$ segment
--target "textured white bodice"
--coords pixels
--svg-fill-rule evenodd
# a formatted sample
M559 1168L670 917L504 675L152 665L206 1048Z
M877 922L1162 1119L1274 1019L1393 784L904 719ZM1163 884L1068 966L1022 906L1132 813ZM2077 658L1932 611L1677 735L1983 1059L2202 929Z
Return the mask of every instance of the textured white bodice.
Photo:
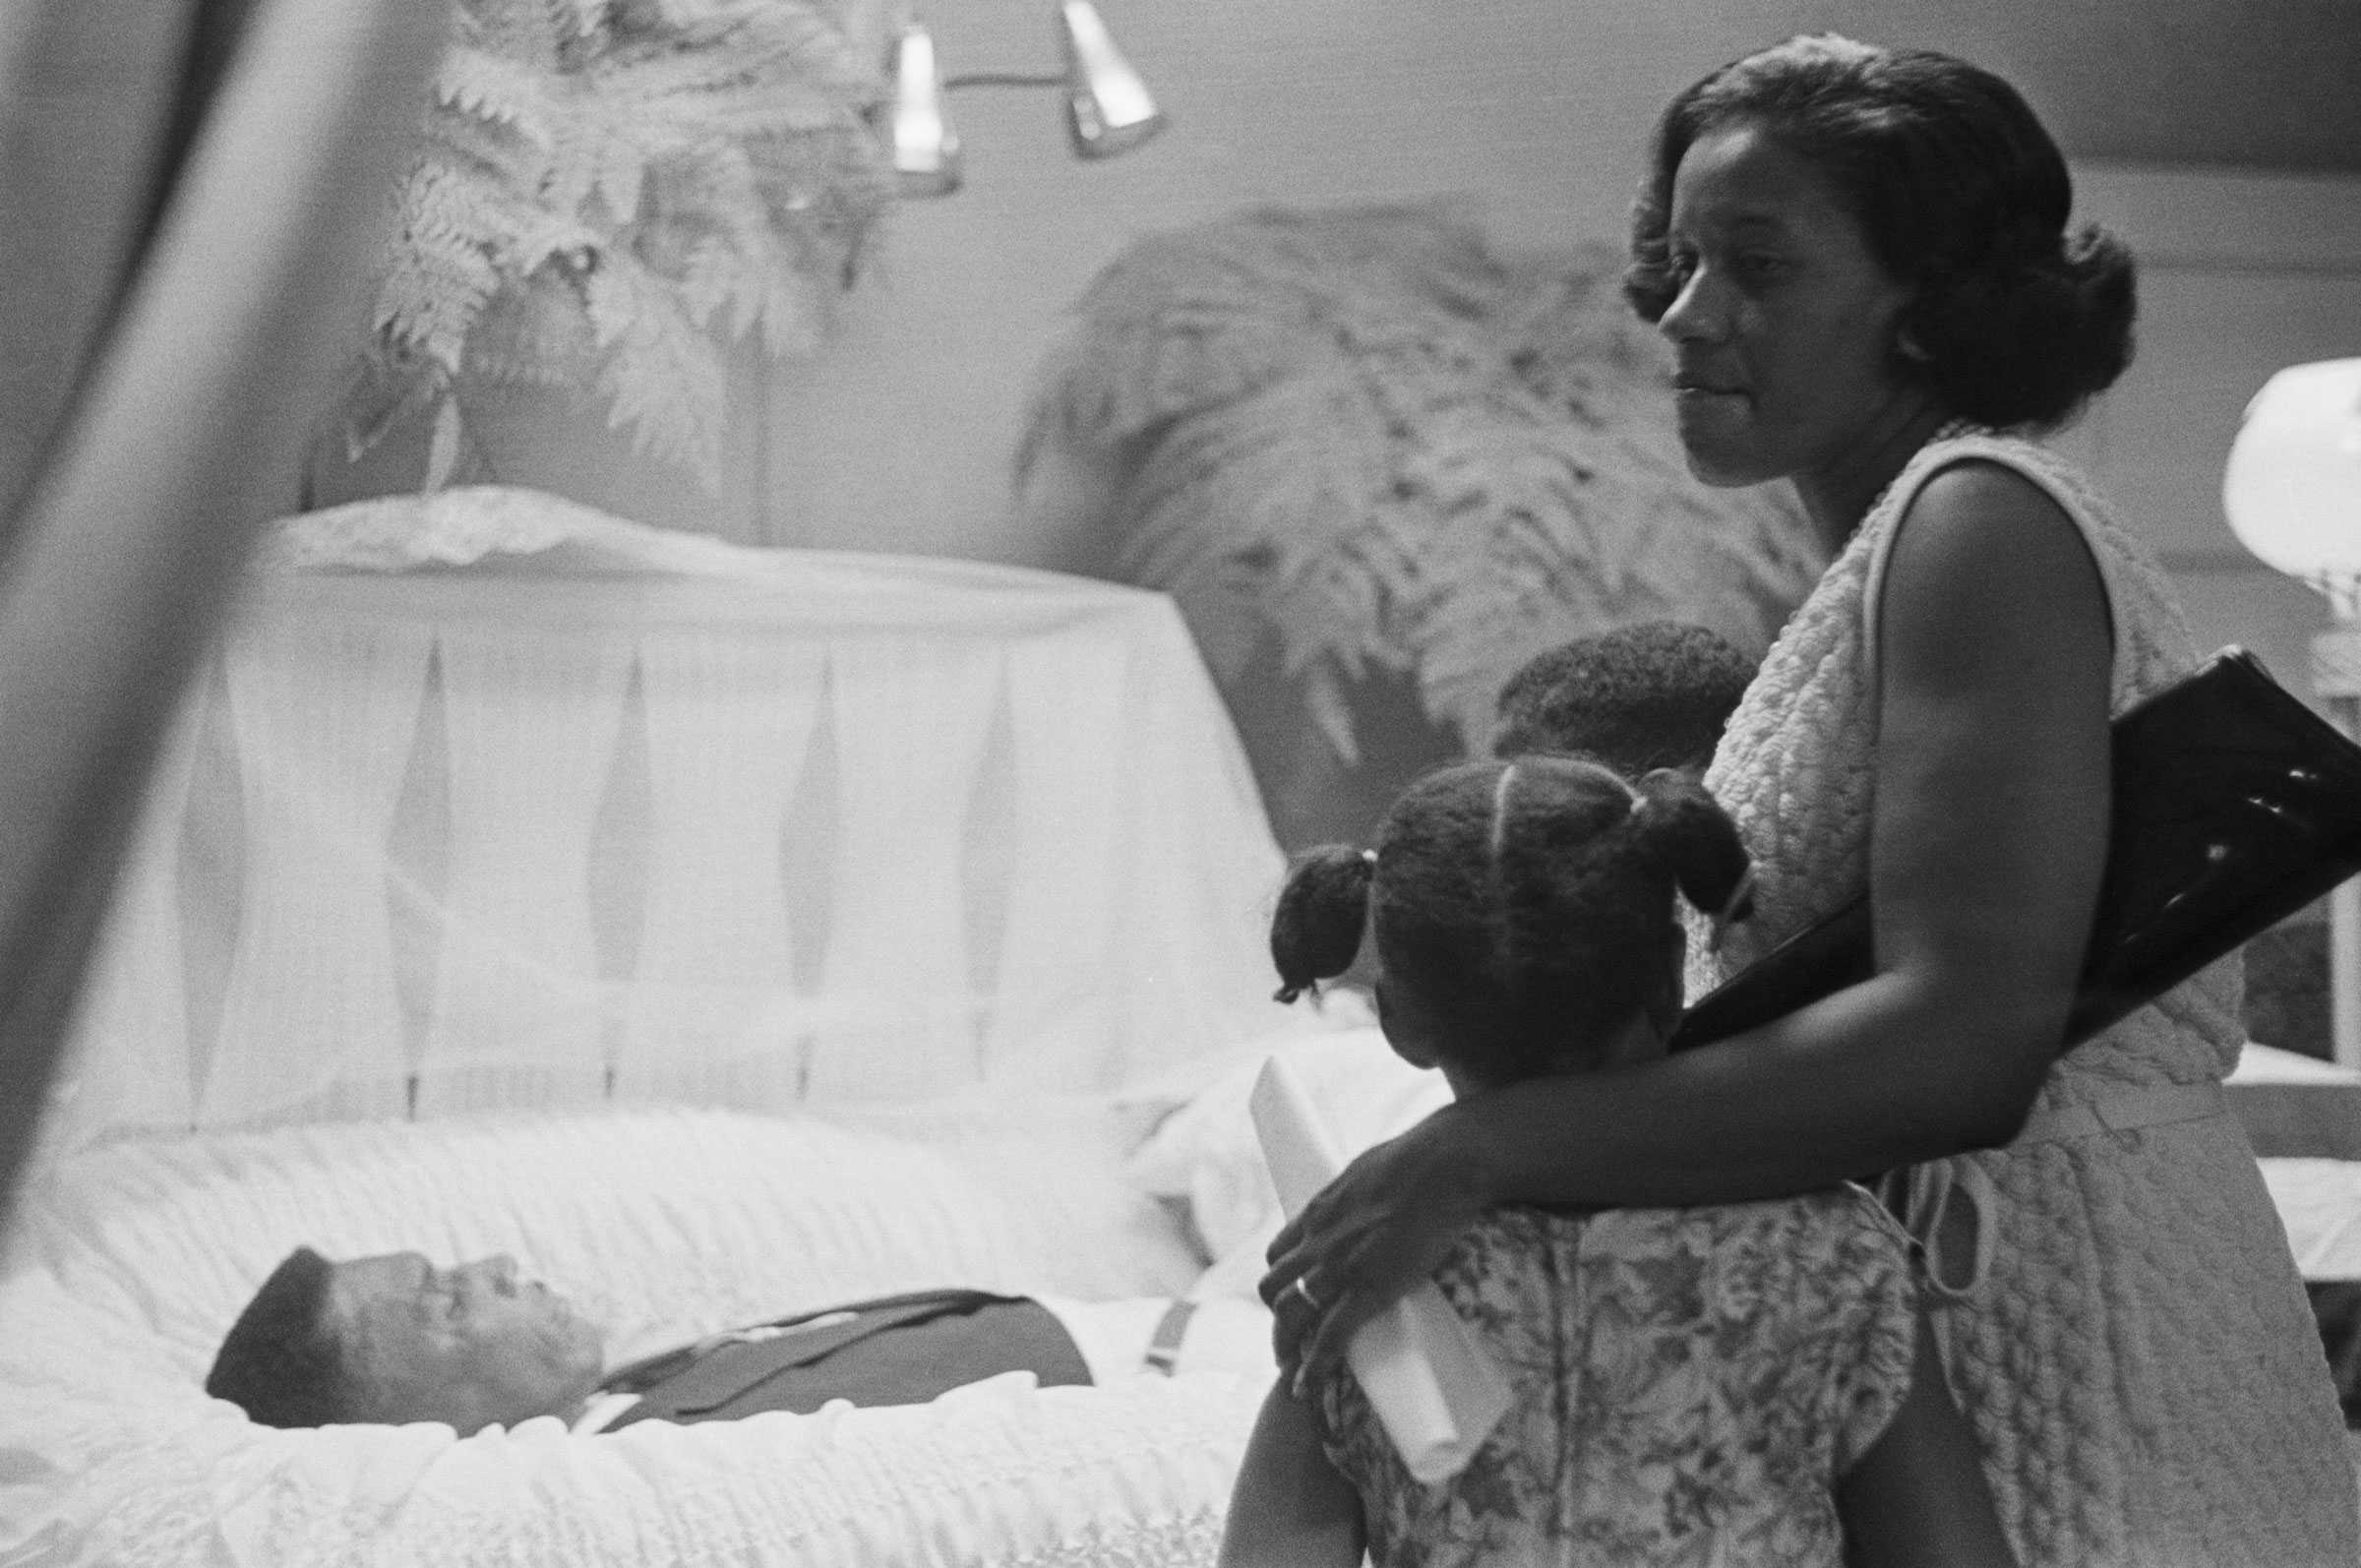
M1901 518L1924 482L1942 467L1977 457L2001 462L2038 483L2081 526L2100 569L2115 623L2111 708L2118 713L2186 672L2195 662L2190 635L2161 572L2073 468L2033 442L1954 426L1920 451L1886 491L1777 640L1719 748L1706 783L1732 814L1759 864L1755 919L1730 928L1721 953L1692 967L1693 992L1711 985L1865 888L1873 795L1877 675L1875 637L1879 590ZM2243 1038L2238 964L2225 961L2063 1058L2043 1093L2042 1107L2084 1103L2114 1085L2218 1081L2234 1066Z
M2324 1358L2282 1232L2243 1133L2209 1098L2241 1050L2239 965L2221 962L2061 1057L2040 1092L2028 1132L2011 1146L1941 1161L1913 1176L1978 1192L1989 1254L1964 1295L1929 1294L1953 1390L1975 1428L2001 1514L2022 1562L2060 1568L2353 1564L2361 1559L2354 1478ZM1876 771L1878 592L1895 538L1921 485L1942 467L1965 460L1996 461L2039 485L2078 525L2102 573L2113 623L2112 709L2119 712L2192 666L2195 651L2160 572L2075 472L2032 442L1954 425L1913 455L1779 637L1726 731L1706 782L1732 813L1758 864L1757 913L1713 955L1692 944L1692 995L1865 888ZM2079 1107L2110 1111L2151 1107L2111 1131Z

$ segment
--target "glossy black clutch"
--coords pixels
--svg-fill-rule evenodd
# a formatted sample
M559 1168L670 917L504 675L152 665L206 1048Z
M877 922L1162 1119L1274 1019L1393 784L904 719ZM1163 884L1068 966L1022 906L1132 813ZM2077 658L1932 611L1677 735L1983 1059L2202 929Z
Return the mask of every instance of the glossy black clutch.
M2112 731L2112 812L2108 854L2083 974L2061 1050L2087 1039L2361 871L2361 748L2276 684L2253 654L2232 646L2118 717ZM1760 1025L1869 977L1873 963L1869 906L1862 894L1768 952L1688 1007L1671 1040L1673 1050L1705 1044Z

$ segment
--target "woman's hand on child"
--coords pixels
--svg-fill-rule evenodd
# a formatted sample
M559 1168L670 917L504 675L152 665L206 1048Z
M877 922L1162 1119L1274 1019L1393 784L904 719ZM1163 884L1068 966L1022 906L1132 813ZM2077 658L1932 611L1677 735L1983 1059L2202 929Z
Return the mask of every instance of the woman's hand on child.
M1463 1230L1490 1204L1483 1161L1460 1135L1458 1105L1441 1109L1405 1133L1361 1154L1278 1234L1267 1253L1270 1268L1259 1284L1260 1297L1273 1310L1273 1340L1282 1377L1300 1391L1308 1372L1340 1359L1360 1326L1434 1273Z

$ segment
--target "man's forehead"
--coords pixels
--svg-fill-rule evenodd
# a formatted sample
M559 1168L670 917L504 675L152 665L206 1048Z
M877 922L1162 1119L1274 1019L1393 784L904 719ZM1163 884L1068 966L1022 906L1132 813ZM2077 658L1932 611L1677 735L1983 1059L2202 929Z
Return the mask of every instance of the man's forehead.
M331 1294L358 1299L382 1294L416 1291L433 1272L423 1256L415 1252L396 1252L351 1259L331 1265Z

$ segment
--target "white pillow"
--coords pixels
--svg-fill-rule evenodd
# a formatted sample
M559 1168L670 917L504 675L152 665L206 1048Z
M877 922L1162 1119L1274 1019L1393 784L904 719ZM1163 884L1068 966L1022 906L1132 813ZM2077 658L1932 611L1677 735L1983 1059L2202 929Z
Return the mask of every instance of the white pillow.
M1374 1004L1366 994L1349 987L1324 990L1314 1000L1292 1007L1280 1027L1183 1060L1152 1076L1130 1084L1114 1094L1115 1107L1136 1124L1135 1143L1149 1135L1165 1118L1190 1104L1208 1089L1242 1070L1250 1076L1268 1055L1309 1039L1341 1034L1358 1035L1376 1028Z
M1125 1163L1138 1144L1135 1117L1103 1094L980 1094L931 1102L888 1102L831 1107L830 1119L917 1144L939 1155L994 1201L1007 1239L1015 1289L1091 1300L1182 1295L1206 1262L1174 1206L1127 1179Z
M1259 1046L1160 1122L1127 1164L1131 1177L1144 1191L1183 1200L1207 1257L1236 1273L1239 1257L1265 1245L1281 1224L1279 1206L1247 1105L1263 1061L1282 1053L1320 1111L1336 1148L1348 1158L1406 1129L1452 1099L1441 1072L1415 1068L1398 1056L1375 1026L1362 1026ZM1200 1289L1226 1290L1230 1277L1219 1274Z
M2361 1163L2323 1158L2266 1157L2258 1162L2303 1277L2309 1281L2344 1281L2361 1279Z

